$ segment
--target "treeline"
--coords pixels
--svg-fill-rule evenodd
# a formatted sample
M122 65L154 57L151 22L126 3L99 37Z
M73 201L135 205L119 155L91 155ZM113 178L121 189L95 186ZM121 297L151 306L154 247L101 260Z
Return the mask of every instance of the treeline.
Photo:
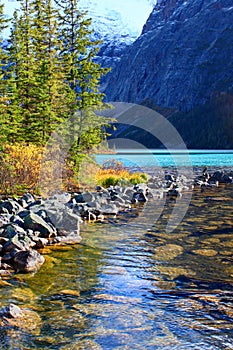
M0 144L12 144L23 141L27 144L45 145L51 134L56 128L67 120L70 124L70 135L73 146L73 152L84 152L100 142L103 136L102 127L107 121L103 118L95 114L94 110L103 108L103 95L99 90L100 79L108 71L93 60L99 49L100 41L94 41L91 28L91 19L87 18L86 13L80 12L76 0L18 0L20 4L20 9L15 11L12 19L8 20L4 15L4 4L0 5L0 93ZM10 35L8 39L3 39L6 27L10 28Z

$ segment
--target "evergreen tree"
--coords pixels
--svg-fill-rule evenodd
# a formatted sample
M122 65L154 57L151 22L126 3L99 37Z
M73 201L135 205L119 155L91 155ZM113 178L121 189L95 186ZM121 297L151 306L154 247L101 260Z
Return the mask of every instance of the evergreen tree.
M60 17L61 37L64 43L64 48L60 54L64 63L65 75L67 81L73 94L71 100L69 113L70 123L70 144L72 144L71 154L75 165L78 171L80 161L83 157L83 153L85 153L102 141L102 128L107 122L106 118L101 116L97 116L96 111L104 108L103 101L104 96L99 90L99 85L101 77L107 73L108 69L102 67L93 60L99 50L100 41L93 40L93 31L90 27L92 19L88 19L85 13L78 11L77 0L60 0L55 2L60 6Z
M35 71L36 83L34 91L34 95L36 99L36 117L34 123L34 127L39 133L39 139L43 144L47 140L51 133L59 124L63 122L67 112L66 108L67 102L66 100L68 87L64 80L63 68L59 56L61 49L61 44L58 38L57 12L52 6L51 0L32 0L33 26L33 38L32 36L35 59Z
M15 83L11 98L12 99L11 110L21 118L21 130L25 141L40 144L44 144L49 137L51 133L58 125L62 123L67 115L67 106L69 102L70 89L64 78L63 69L63 65L60 59L61 45L59 38L59 34L57 20L58 14L52 5L52 0L20 0L21 7L19 15L16 10L14 15L12 31L10 41L10 54L12 62L11 71L12 79Z
M18 103L17 115L19 112L21 119L21 133L26 142L37 141L37 131L34 127L34 121L36 117L36 104L37 102L34 94L36 83L35 68L36 70L35 61L35 56L32 39L33 35L35 35L33 26L32 25L32 19L31 4L30 0L19 0L20 4L20 12L15 12L12 26L10 42L10 56L12 64L11 67L12 71L11 75L15 82L14 96L12 93L12 98L14 101L15 112L16 110L16 103Z
M8 122L7 113L9 101L8 98L8 91L6 82L7 80L8 56L7 51L5 46L7 45L3 42L3 31L8 27L8 23L9 21L5 19L4 12L4 5L0 3L0 142L7 141L9 123Z
M103 107L103 94L99 92L99 83L101 78L107 71L93 60L99 49L100 41L93 41L93 34L90 28L91 20L86 18L86 13L82 13L78 10L76 0L60 0L56 2L60 7L59 16L56 8L52 7L52 0L18 0L20 4L20 11L15 11L12 21L12 25L8 55L6 51L1 48L0 55L1 61L0 104L2 134L8 135L9 141L18 141L23 140L43 145L49 137L52 131L66 119L70 120L70 135L74 153L82 153L96 145L102 140L102 126L106 123L106 119L96 115L95 111ZM3 13L3 6L0 6L0 32L6 25Z

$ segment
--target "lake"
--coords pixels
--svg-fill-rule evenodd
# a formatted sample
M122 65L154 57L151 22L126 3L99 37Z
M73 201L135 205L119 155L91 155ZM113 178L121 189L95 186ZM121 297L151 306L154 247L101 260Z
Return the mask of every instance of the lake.
M148 202L145 206L137 206L128 212L115 217L111 217L103 223L83 224L81 228L82 243L74 246L47 248L42 251L47 261L36 274L23 275L19 274L4 281L9 284L1 286L0 307L10 302L35 310L41 317L41 327L33 335L25 330L0 330L1 349L59 349L64 350L81 349L128 350L126 349L176 350L206 350L233 349L233 185L221 185L220 187L202 192L198 188L193 191L192 199L183 221L170 233L166 233L166 225L176 201L167 198L161 214L160 200ZM221 157L219 153L211 154L222 164L232 165L232 153L226 152ZM146 156L133 154L136 158L135 163L143 166ZM192 156L197 158L203 156L206 161L200 165L206 165L207 155L198 153Z
M181 150L174 150L169 153L167 150L117 150L115 154L104 154L96 155L97 160L100 165L104 164L107 160L111 159L115 159L121 161L125 166L136 167L159 167L176 166L233 166L233 150L226 151L218 150L191 150L184 152Z

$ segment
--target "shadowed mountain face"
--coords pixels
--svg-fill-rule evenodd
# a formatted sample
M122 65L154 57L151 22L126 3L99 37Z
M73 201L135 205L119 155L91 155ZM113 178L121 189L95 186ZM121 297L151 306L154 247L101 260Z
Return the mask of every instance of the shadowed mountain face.
M158 110L163 114L163 109L167 110L165 114L182 135L188 147L203 148L233 148L233 111L232 107L233 77L233 5L232 0L160 0L157 4L146 22L141 35L124 53L120 60L108 75L105 82L105 91L108 101L121 101L142 104ZM154 143L151 147L157 147Z

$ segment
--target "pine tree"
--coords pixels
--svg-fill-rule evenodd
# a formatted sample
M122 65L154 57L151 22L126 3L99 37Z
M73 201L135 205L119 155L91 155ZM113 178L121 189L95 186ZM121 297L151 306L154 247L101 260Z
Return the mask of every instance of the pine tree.
M52 0L20 0L21 6L19 15L15 12L11 37L10 55L13 63L11 69L11 75L15 83L15 89L12 90L12 103L11 108L21 118L21 133L24 137L24 141L40 144L45 144L51 133L58 125L62 123L67 115L70 89L64 78L63 69L63 65L60 59L61 45L59 38L59 34L57 20L58 15L56 10L52 7Z
M10 55L12 63L12 77L15 81L15 87L14 94L12 94L12 98L14 101L15 109L18 102L18 107L17 114L20 113L21 123L21 133L26 143L37 140L37 131L34 127L34 121L36 117L36 104L37 102L34 93L36 84L35 67L35 56L32 39L34 33L33 33L31 5L30 0L19 0L20 4L20 12L15 12L12 26L10 42Z
M57 126L63 122L66 114L66 98L68 86L65 84L62 64L59 57L61 49L61 44L58 38L57 12L52 6L51 0L33 0L31 6L32 6L33 20L33 35L32 39L35 57L35 71L36 83L34 91L34 95L36 99L36 110L37 116L34 122L34 127L40 134L39 139L43 144L47 140L51 133Z
M76 0L61 0L56 2L60 7L60 18L61 34L64 44L64 48L61 54L64 65L67 81L73 94L73 99L70 105L69 118L70 116L70 144L73 145L71 151L73 158L76 158L75 164L79 167L79 158L82 158L82 154L94 146L100 143L102 139L102 127L107 122L105 118L96 115L95 111L103 108L103 100L104 96L99 90L99 85L101 77L107 73L108 69L102 67L93 60L99 50L100 41L93 40L93 32L90 28L91 20L87 18L86 13L80 12L78 9Z
M8 138L8 127L9 127L7 111L9 102L8 98L7 77L7 70L9 62L8 61L8 56L6 48L6 44L3 41L3 31L8 27L8 23L9 21L5 19L4 12L4 5L0 3L0 142L6 141Z

